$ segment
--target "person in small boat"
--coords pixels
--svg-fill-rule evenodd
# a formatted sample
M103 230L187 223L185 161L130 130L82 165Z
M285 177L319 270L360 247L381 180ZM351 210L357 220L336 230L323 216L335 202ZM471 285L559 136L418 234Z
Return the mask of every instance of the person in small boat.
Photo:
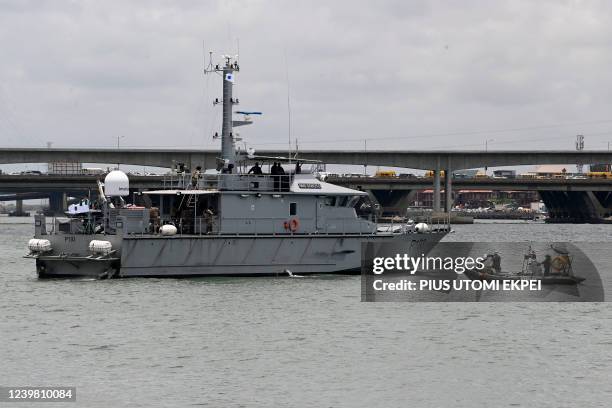
M551 256L548 254L547 254L541 264L543 268L543 276L549 276L551 272L551 268L552 262Z
M501 272L501 258L497 251L492 256L493 264L493 268L496 274L500 274Z
M551 265L552 273L559 274L563 276L566 276L570 274L570 260L568 254L561 254L552 259Z
M494 263L492 254L484 254L483 259L483 264L484 266L481 272L489 274L493 273Z
M540 263L536 261L535 255L533 258L529 258L527 262L527 267L525 271L523 271L532 276L538 276L542 274L542 268Z

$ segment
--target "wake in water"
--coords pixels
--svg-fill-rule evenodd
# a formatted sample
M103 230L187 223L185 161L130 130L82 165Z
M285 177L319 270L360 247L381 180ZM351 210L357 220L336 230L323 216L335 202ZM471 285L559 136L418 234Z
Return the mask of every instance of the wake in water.
M293 274L289 269L286 269L285 272L287 273L289 277L294 278L302 278L305 276Z

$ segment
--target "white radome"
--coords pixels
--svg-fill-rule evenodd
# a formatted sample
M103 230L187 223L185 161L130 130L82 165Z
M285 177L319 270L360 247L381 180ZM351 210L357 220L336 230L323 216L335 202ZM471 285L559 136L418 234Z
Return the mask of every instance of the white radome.
M107 196L111 197L116 196L125 196L129 195L129 180L127 175L123 172L119 170L114 170L109 173L105 178L104 183L104 192Z

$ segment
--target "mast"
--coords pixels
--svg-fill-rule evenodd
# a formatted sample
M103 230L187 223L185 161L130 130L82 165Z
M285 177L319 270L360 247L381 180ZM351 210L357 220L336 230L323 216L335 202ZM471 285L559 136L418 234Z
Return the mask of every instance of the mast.
M221 156L217 166L217 170L227 170L230 164L235 168L235 163L236 153L234 144L233 125L232 110L234 105L239 103L238 99L233 99L234 72L239 71L239 66L236 60L237 56L235 58L228 55L224 55L225 64L221 66L218 64L213 67L212 62L205 68L204 73L218 73L222 75L223 79L223 97L220 102L217 97L213 103L214 106L222 102L223 111L222 115L221 150Z

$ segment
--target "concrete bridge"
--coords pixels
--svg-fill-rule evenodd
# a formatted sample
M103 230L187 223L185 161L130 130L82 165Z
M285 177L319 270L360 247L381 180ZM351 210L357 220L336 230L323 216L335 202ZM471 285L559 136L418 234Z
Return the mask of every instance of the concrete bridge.
M452 178L455 189L488 190L538 191L550 212L551 217L561 221L588 222L597 222L612 215L612 179L532 179ZM87 175L0 175L0 192L12 194L0 195L0 201L49 197L52 209L59 211L66 207L67 197L76 197L85 196L90 192L96 196L96 180L101 176ZM432 178L335 177L327 180L332 183L370 192L376 200L386 207L404 207L416 191L432 188ZM139 176L129 175L131 187L134 191L158 188L162 183L164 176ZM455 197L446 195L452 206Z
M612 163L612 152L606 151L434 151L411 151L401 150L391 151L369 150L302 150L298 156L303 159L319 160L325 163L334 164L370 165L433 170L434 210L440 211L441 186L440 175L443 169L448 176L454 170L475 168L488 166L492 167L543 164L571 164ZM33 148L5 148L0 150L0 163L44 163L52 161L70 161L90 163L115 163L162 167L171 167L174 161L181 162L190 168L200 165L206 168L215 168L219 152L215 150L124 149L93 149L81 148L63 149ZM262 150L255 153L262 156L281 157L288 155L286 150ZM444 183L446 191L452 191L452 179L446 176ZM448 212L452 205L448 194L444 206Z
M301 150L298 157L302 159L318 160L330 164L370 165L432 170L449 168L454 170L474 168L542 164L571 164L608 163L612 162L612 152L606 151L501 151L430 151L398 150L392 151L366 150ZM170 168L174 161L185 163L190 169L200 165L206 168L215 168L219 152L215 150L127 149L99 149L77 148L64 149L32 148L0 148L0 164L21 163L45 163L53 161L70 161L86 163L116 163ZM277 157L287 157L287 150L256 150L257 155Z
M549 212L550 219L555 222L600 222L612 216L612 179L595 178L591 179L537 179L525 178L505 179L483 178L453 178L452 182L457 190L488 190L537 191L544 202ZM431 189L431 178L393 178L351 177L338 177L327 180L332 183L370 192L373 197L384 207L406 207L417 190ZM454 202L454 195L451 190L445 189L445 199L450 210Z
M453 184L457 189L484 190L540 191L599 191L612 192L612 179L596 178L576 179L554 178L539 179L533 178L465 178L453 177ZM391 177L365 177L329 177L326 181L351 188L367 190L380 190L395 191L432 189L432 178L413 177L409 178Z

